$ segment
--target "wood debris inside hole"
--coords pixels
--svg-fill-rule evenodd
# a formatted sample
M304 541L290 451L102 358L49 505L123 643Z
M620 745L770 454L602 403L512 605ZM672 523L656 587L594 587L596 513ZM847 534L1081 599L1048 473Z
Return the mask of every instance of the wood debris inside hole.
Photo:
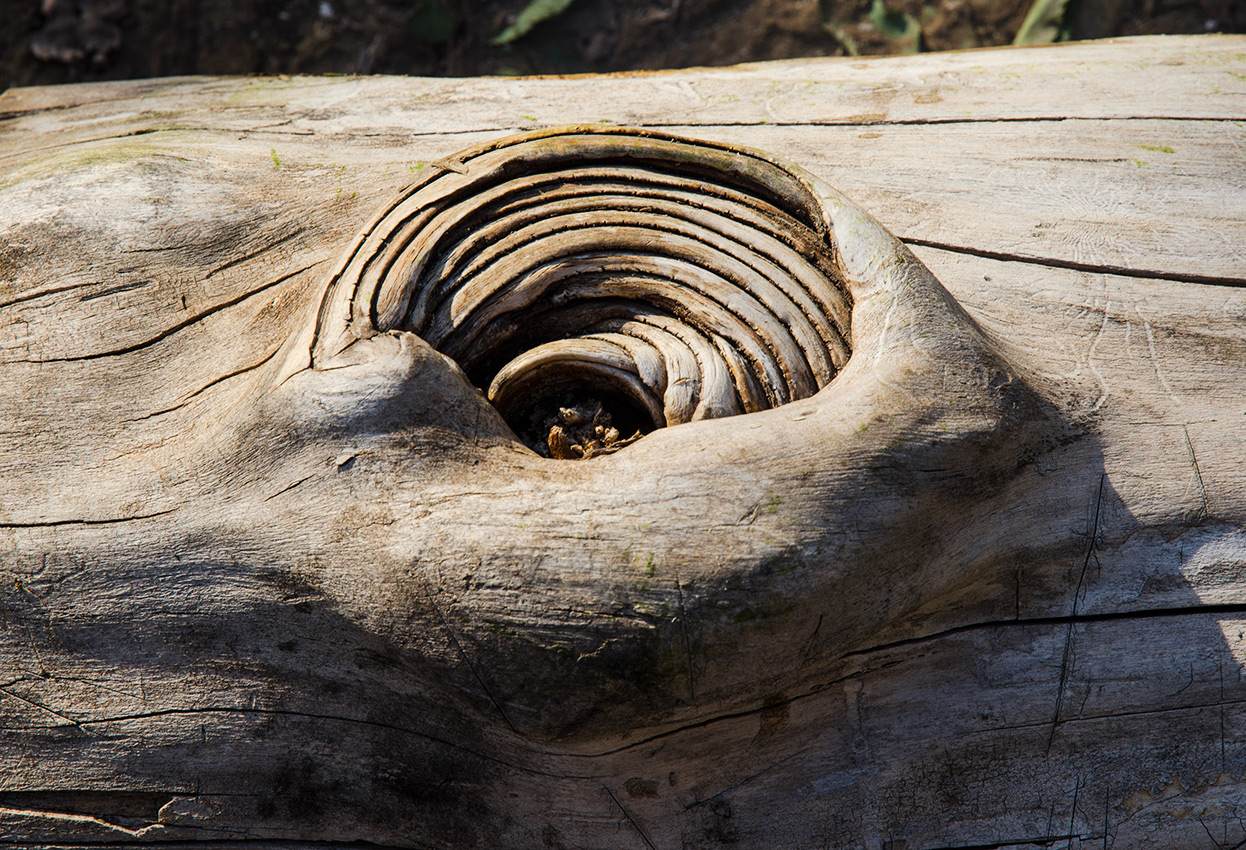
M613 417L598 400L591 400L558 407L553 415L546 416L540 428L544 435L544 446L537 446L540 453L554 459L565 460L579 460L612 453L639 440L643 433L638 429L630 436L624 438L613 422Z

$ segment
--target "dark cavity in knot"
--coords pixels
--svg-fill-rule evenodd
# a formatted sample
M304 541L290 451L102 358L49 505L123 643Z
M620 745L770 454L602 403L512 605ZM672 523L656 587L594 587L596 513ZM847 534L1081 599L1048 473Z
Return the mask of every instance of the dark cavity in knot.
M616 451L656 428L764 410L812 395L828 384L849 359L851 301L835 258L833 239L807 175L757 152L649 132L611 128L572 128L505 139L458 156L454 170L442 170L407 192L368 237L379 242L356 293L357 316L366 310L377 330L409 329L455 360L497 408L521 440L542 455L562 459L590 458Z

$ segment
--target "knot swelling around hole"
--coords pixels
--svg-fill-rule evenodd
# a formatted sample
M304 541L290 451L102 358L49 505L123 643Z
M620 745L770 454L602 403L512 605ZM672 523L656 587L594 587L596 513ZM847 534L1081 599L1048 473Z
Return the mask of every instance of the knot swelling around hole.
M569 128L512 137L462 153L404 193L364 235L339 276L356 280L350 319L356 335L392 330L410 330L458 363L525 443L547 457L578 458L610 453L655 428L767 409L812 395L828 384L849 359L851 300L835 259L832 234L804 173L752 151L646 131L611 128Z

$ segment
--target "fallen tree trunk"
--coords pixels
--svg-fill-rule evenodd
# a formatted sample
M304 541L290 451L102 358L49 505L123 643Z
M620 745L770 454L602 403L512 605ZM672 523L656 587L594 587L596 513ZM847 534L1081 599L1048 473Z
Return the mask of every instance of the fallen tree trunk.
M0 99L0 422L0 564L0 837L17 846L175 842L262 847L361 841L400 847L1198 847L1246 840L1245 654L1246 332L1242 37L1156 39L861 61L817 61L590 79L184 79L7 91ZM572 428L580 398L649 433L634 441Z

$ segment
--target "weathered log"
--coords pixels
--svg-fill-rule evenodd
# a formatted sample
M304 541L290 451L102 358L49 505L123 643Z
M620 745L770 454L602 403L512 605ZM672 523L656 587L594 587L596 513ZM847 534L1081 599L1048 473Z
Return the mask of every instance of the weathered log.
M0 545L0 837L16 846L189 842L195 846L314 846L354 840L399 847L1202 847L1246 840L1246 519L1245 38L1166 38L862 61L829 60L587 79L185 79L7 91L0 99ZM516 436L535 399L550 412L588 392L649 432L621 447L561 435L538 433L556 459L541 457Z

